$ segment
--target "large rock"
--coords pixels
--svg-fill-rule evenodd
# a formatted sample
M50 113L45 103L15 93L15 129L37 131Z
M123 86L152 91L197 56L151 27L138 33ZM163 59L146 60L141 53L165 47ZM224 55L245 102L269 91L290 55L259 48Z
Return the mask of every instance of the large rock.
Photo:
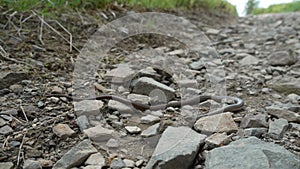
M150 95L151 97L151 93L157 91L155 90L162 91L168 102L170 100L175 97L175 91L174 89L167 86L166 85L156 81L154 79L146 77L143 77L138 79L134 86L133 92L139 94ZM166 100L162 100L165 101L167 101Z
M292 52L286 51L276 51L278 52L274 52L268 56L268 61L270 65L275 66L281 66L290 65L294 64L297 60L296 59L293 55Z
M290 152L284 148L278 145L271 143L267 143L262 141L255 137L248 137L250 138L242 139L238 140L231 143L227 146L216 148L212 150L207 153L205 165L207 169L230 169L234 168L239 169L241 168L246 169L260 168L267 169L300 169L300 159Z
M300 80L296 80L298 81L284 82L280 82L268 83L267 85L268 87L273 89L281 93L290 94L294 93L295 94L300 95Z
M235 132L238 130L237 126L234 121L231 115L231 113L227 112L228 113L223 113L205 117L200 118L194 125L195 130L202 133L206 134L210 134L218 132L223 132L230 133Z
M97 149L93 146L89 140L84 140L70 150L58 161L54 164L53 169L69 169L73 167L77 166L81 164L92 154L96 153L97 151Z
M191 129L187 127L168 127L164 132L161 137L153 153L153 154L146 167L146 169L151 169L155 168L162 169L173 169L177 168L184 169L190 169L193 163L201 144L203 144L206 137L205 135L199 134Z
M279 118L283 118L289 121L290 122L296 122L300 123L300 114L289 110L286 108L282 107L278 105L274 105L266 107L267 113L277 117Z

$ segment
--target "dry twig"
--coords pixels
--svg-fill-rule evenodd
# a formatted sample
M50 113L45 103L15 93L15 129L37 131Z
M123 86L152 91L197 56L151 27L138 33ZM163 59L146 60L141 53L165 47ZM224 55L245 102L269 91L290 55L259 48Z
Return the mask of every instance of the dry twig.
M28 123L28 119L25 111L22 105L22 102L20 102L20 107L24 116L26 120L26 123Z
M19 166L20 162L21 152L22 154L22 148L24 144L26 135L27 132L25 132L23 136L22 141L19 147L19 150L17 160L17 166Z

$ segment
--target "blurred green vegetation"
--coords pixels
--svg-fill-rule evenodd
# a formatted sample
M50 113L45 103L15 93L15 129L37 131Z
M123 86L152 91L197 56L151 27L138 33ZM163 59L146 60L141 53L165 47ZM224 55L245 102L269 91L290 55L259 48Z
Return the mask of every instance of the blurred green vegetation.
M32 9L37 9L44 13L48 13L53 11L69 9L74 9L79 10L86 9L84 10L93 9L104 9L115 3L122 4L126 6L132 7L136 7L148 9L161 9L165 10L172 9L176 9L181 8L179 9L201 8L207 10L211 10L213 11L218 10L221 12L227 12L232 14L237 15L236 8L225 0L0 0L0 6L5 6L12 9L19 11L24 11Z
M256 14L273 13L278 13L291 12L300 11L300 1L298 0L290 3L280 4L272 5L267 8L257 8L253 10L253 14L258 15Z

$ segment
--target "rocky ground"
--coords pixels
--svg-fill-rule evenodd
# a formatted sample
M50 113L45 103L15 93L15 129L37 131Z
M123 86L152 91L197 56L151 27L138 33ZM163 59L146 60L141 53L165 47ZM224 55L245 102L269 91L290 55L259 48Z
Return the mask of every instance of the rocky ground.
M133 11L119 10L99 11L95 14L80 13L63 14L54 20L34 12L22 13L1 9L0 32L1 75L0 88L0 169L15 168L74 168L90 169L110 168L114 169L141 168L210 168L300 168L300 41L300 13L274 14L239 18L236 22L223 16L176 12L180 16L184 16L196 26L181 18L171 17L166 23L161 17L156 20L162 29L155 32L171 34L146 34L130 37L128 22L118 27L109 26L110 33L120 31L126 38L119 41L104 54L103 48L110 47L111 41L102 41L109 35L99 33L98 28L120 16L133 15ZM170 107L162 110L142 112L113 100L100 101L96 100L73 102L63 97L45 97L50 93L74 94L84 97L101 94L114 94L137 102L154 104L177 100L183 100L199 94L222 95L234 96L243 99L245 104L241 110L219 114L198 119L197 115L219 108L226 104L232 104L232 100L227 100L220 104L210 100L197 105L186 105L180 108ZM139 21L139 15L129 19ZM146 30L152 26L150 22ZM96 45L103 42L103 46Z

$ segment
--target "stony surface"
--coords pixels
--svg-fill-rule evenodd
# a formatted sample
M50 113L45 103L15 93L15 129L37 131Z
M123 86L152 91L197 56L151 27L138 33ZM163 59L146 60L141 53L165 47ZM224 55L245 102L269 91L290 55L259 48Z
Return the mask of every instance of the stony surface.
M260 140L255 137L251 137L246 139L242 139L231 143L229 145L214 149L208 152L206 156L206 168L210 169L225 168L243 168L247 169L254 168L258 168L295 169L300 167L300 159L290 152L282 147L271 143L267 143Z

